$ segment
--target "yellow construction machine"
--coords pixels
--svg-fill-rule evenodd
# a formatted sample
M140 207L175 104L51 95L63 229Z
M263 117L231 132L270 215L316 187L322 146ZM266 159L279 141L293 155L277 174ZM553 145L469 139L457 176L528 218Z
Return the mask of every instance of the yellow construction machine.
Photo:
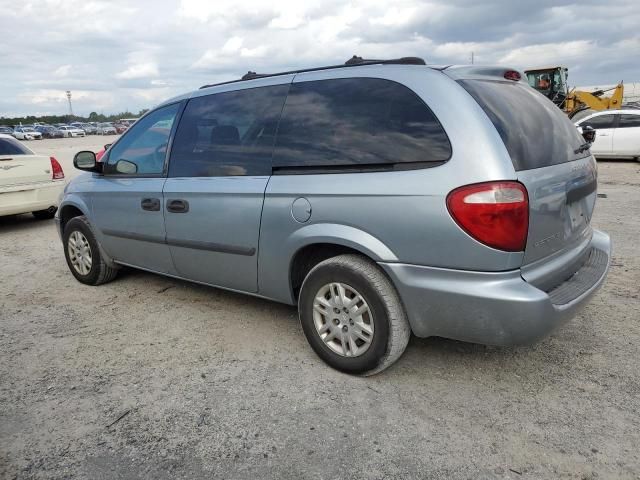
M594 111L621 108L624 91L624 87L622 82L612 89L606 90L599 90L591 92L569 89L567 81L568 68L560 66L532 69L525 71L529 85L549 98L574 120L578 119ZM614 91L610 96L604 96L607 91Z

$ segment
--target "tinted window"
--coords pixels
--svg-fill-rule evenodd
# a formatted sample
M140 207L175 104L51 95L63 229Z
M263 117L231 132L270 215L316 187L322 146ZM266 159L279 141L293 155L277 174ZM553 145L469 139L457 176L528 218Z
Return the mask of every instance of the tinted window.
M169 172L170 177L196 177L250 175L267 175L271 173L271 160L274 140L279 118L289 86L287 84L221 93L195 98L189 101L180 121L172 147Z
M613 128L614 124L615 116L616 115L611 114L607 115L602 115L591 118L584 121L579 125L583 126L590 126L595 129L600 129Z
M0 138L0 155L33 155L33 152L21 144L16 140L12 138Z
M419 97L406 87L388 80L365 78L350 78L305 82L292 84L280 122L274 155L274 167L306 167L315 168L353 167L408 166L417 162L444 162L451 156L451 146L443 129L434 115Z
M552 102L534 89L520 83L506 81L460 80L459 82L471 95L483 109L496 128L506 147L516 171L545 167L575 160L589 155L589 152L575 153L584 142L574 125L562 111Z
M640 127L640 115L626 114L622 114L619 121L618 128L623 128Z
M159 109L147 115L124 135L113 147L110 151L109 156L105 169L105 173L120 174L162 174L167 146L174 120L179 108L179 104L173 104ZM120 160L127 161L118 166ZM134 168L129 164L134 164Z

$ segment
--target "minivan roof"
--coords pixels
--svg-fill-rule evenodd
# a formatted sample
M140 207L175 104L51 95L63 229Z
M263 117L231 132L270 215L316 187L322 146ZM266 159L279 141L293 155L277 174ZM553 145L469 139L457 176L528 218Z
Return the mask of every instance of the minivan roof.
M353 67L367 65L426 65L426 62L421 57L403 57L395 59L379 60L381 59L366 59L355 55L343 64L333 65L294 70L275 73L261 74L251 71L249 71L239 79L213 84L204 85L199 89L203 89L215 86L267 77L295 74L299 73L310 72L333 69Z
M239 79L204 85L197 90L184 93L168 99L158 104L155 108L164 106L197 96L195 92L225 85L236 84L253 83L262 79L268 80L280 77L291 76L301 73L362 67L367 68L384 65L399 67L413 68L421 66L444 73L454 80L469 79L504 79L504 74L509 71L519 71L512 68L501 66L455 65L447 65L427 64L421 57L403 57L395 59L381 60L364 59L355 55L343 64L309 68L266 74L260 74L250 71ZM256 86L263 86L261 81Z

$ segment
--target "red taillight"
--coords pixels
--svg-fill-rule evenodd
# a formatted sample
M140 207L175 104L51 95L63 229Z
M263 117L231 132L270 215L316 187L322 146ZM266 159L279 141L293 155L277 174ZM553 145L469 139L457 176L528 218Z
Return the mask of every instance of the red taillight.
M50 159L52 170L52 179L55 180L60 179L64 179L64 173L62 168L60 164L56 159L55 157L50 157Z
M517 71L509 70L504 73L504 78L508 80L516 81L520 81L521 79L521 74Z
M447 206L450 213L459 226L475 239L493 248L508 251L523 251L526 244L529 217L528 195L525 187L521 183L510 181L490 182L461 187L449 193L447 197Z

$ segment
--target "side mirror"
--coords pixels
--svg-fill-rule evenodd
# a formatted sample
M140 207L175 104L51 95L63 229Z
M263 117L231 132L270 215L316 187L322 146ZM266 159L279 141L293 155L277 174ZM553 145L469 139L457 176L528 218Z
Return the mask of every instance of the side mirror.
M135 163L125 160L119 160L115 165L116 172L124 174L133 174L137 173L137 166Z
M590 126L587 125L582 127L582 135L586 142L588 142L590 145L594 143L596 136L596 129Z
M76 153L73 161L74 167L80 170L101 173L102 171L102 165L97 162L95 153L91 151L83 151Z

